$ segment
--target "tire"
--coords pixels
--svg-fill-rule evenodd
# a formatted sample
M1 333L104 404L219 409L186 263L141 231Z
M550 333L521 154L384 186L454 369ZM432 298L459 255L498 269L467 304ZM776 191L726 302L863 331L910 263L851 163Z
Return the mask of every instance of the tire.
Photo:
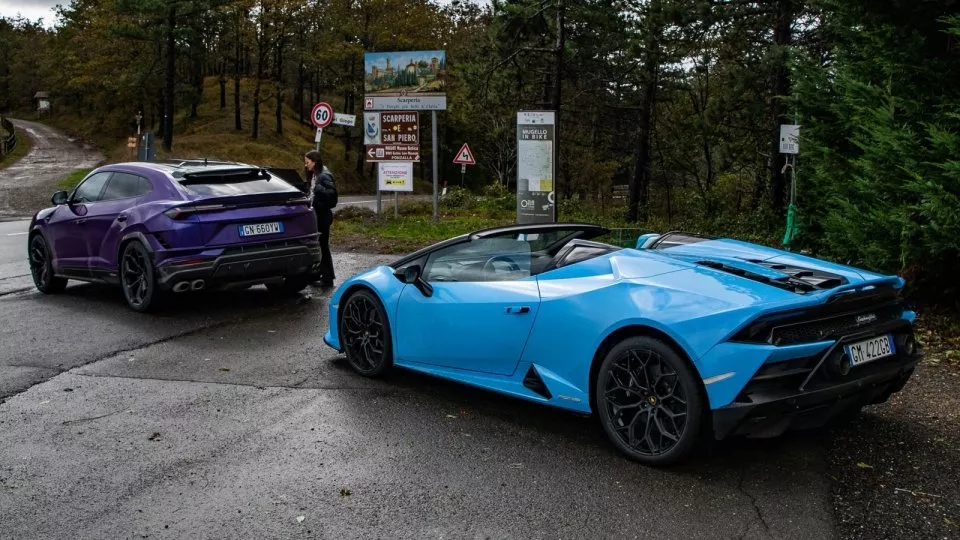
M52 258L50 250L44 238L41 234L35 234L30 239L28 250L28 259L33 280L37 289L44 294L54 294L61 293L65 290L67 283L67 279L55 276L52 264Z
M310 279L305 276L287 276L280 282L272 282L266 284L267 289L273 293L285 296L292 296L298 294L306 288L310 284Z
M666 466L679 463L688 458L703 437L704 401L697 379L691 367L672 347L655 338L638 336L624 339L607 352L600 367L594 389L599 419L608 438L620 452L630 459L651 466Z
M383 305L373 293L367 290L360 290L351 294L341 305L338 328L339 333L348 363L353 370L366 377L379 377L393 367L392 336L387 316Z
M135 240L125 245L121 253L119 268L119 273L122 290L128 305L132 310L143 313L153 311L161 304L162 294L157 284L155 271L150 254L140 241Z

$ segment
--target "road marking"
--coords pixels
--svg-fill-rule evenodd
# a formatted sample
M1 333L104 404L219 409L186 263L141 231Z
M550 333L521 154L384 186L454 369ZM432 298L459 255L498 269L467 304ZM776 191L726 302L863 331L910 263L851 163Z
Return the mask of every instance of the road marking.
M29 234L29 231L26 232L10 233L7 234L7 236L18 236L25 235Z

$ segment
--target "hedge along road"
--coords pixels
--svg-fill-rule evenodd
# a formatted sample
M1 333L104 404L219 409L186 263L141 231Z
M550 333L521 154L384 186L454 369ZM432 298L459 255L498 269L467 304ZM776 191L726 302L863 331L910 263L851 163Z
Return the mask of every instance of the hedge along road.
M102 153L89 145L79 143L53 128L40 123L15 119L11 119L15 126L23 131L32 139L33 145L30 152L18 161L0 170L0 217L25 217L50 204L50 198L57 189L57 182L74 170L94 167L104 159Z

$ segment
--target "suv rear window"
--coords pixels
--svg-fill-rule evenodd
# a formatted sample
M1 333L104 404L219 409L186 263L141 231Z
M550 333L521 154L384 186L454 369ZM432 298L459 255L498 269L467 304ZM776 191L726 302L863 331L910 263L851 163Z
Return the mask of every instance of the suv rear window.
M193 172L184 174L178 181L183 186L196 194L217 197L264 193L301 193L298 189L278 176L262 169L253 169L243 168Z

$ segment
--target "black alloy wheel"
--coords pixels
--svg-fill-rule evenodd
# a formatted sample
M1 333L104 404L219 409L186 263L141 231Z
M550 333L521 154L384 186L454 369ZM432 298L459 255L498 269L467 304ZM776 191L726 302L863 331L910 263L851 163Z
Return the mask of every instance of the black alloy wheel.
M51 294L63 292L67 284L67 279L55 276L52 264L52 257L45 240L41 234L36 234L30 238L29 249L29 263L33 280L38 290L45 294Z
M368 290L361 290L351 294L342 305L340 317L339 333L348 362L353 369L360 374L369 377L376 377L387 371L393 365L391 332L384 308L378 298Z
M120 270L121 283L126 301L131 309L140 312L147 312L157 306L159 298L154 270L150 255L142 244L138 241L133 241L126 245L121 255Z
M672 348L661 341L650 337L631 337L620 342L607 353L598 374L595 391L598 413L606 434L618 449L628 457L648 465L663 466L677 463L688 457L701 437L701 428L703 417L703 399L692 369Z

